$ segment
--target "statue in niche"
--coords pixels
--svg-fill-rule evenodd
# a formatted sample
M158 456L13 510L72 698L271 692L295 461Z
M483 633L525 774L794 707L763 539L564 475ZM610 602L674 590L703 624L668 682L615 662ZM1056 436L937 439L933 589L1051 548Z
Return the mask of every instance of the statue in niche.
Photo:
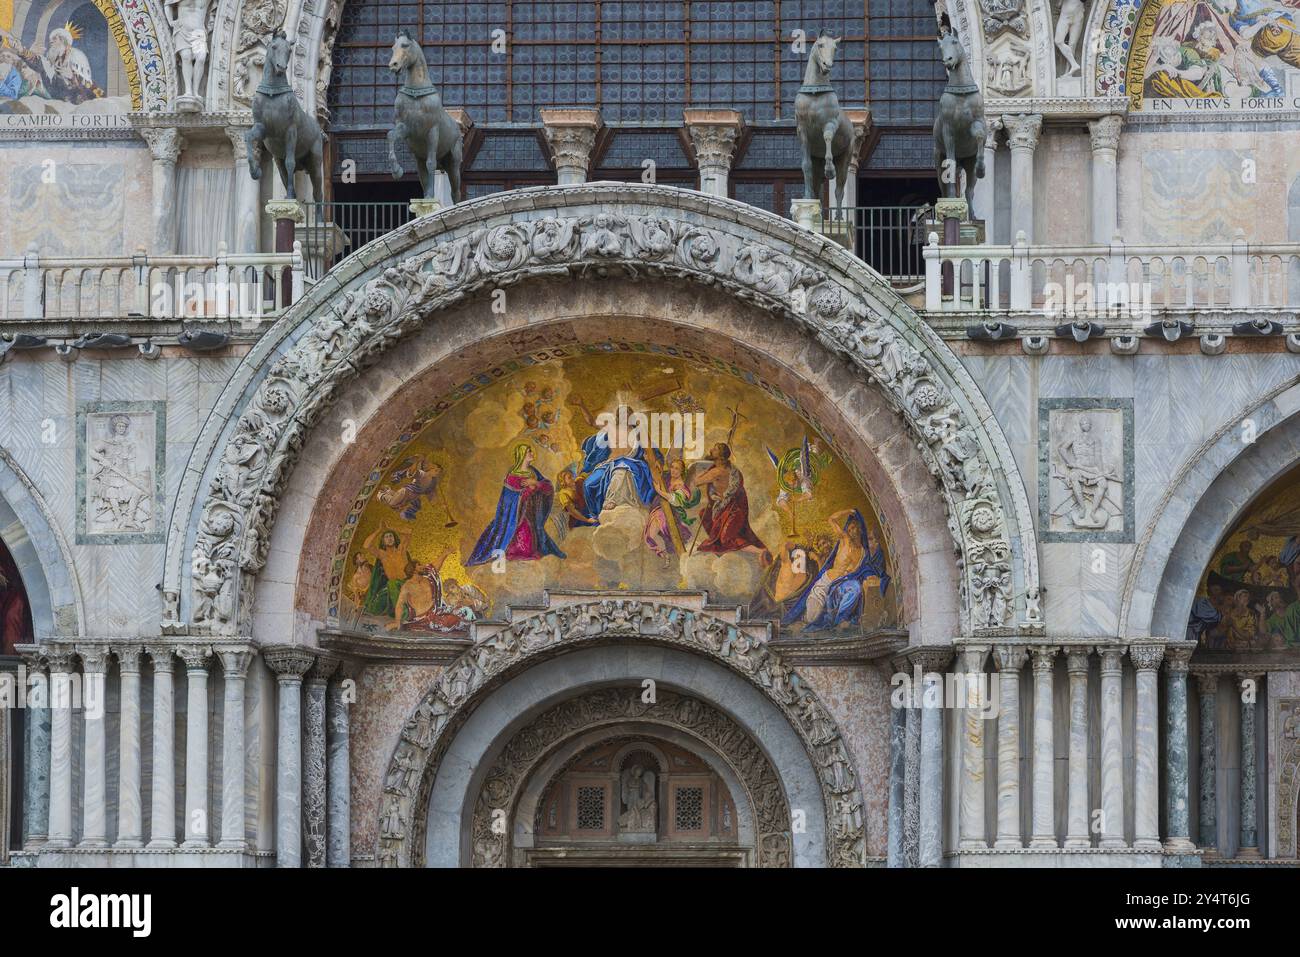
M1062 0L1056 26L1054 37L1055 46L1068 64L1068 68L1064 76L1078 75L1081 71L1076 52L1085 28L1085 0Z
M1111 500L1112 509L1107 507L1112 485L1121 479L1109 458L1104 442L1094 432L1092 416L1080 415L1074 434L1056 449L1056 474L1069 488L1071 496L1069 519L1078 529L1104 529L1114 514L1119 514L1119 507Z
M626 768L620 776L620 794L623 810L619 817L620 830L625 833L651 834L657 832L657 816L656 775L638 763Z
M208 54L207 33L206 27L208 0L165 0L166 15L172 31L173 41L180 62L183 90L176 104L181 111L198 111L202 105L201 85Z

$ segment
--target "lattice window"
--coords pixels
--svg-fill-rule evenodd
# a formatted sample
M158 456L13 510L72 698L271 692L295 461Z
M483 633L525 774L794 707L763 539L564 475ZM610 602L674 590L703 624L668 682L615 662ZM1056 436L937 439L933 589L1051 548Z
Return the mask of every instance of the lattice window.
M704 788L696 786L677 786L675 790L674 813L674 826L676 831L699 831L704 829Z
M605 788L601 786L579 786L577 790L576 809L576 826L577 830L599 831L605 829Z

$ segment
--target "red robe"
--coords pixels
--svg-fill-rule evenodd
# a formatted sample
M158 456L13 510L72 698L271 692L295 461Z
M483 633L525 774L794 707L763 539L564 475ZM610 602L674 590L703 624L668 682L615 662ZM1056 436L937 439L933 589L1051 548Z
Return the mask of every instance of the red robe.
M701 512L703 529L707 537L698 547L700 552L720 554L742 549L749 546L765 549L764 545L749 525L747 496L743 484L743 477L738 470L733 470L734 480L728 495L723 498L710 501Z

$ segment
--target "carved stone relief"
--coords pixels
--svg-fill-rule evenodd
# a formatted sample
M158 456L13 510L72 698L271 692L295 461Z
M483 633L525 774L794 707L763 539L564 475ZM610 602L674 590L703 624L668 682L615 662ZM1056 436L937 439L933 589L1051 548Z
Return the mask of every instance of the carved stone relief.
M1033 78L1030 65L1033 51L1029 45L1012 34L1007 34L989 44L985 55L986 67L986 87L1003 96L1017 96L1032 89Z
M165 402L108 402L83 405L79 412L77 441L78 461L77 543L82 544L156 543L163 540L162 517L162 485L164 478Z
M1047 541L1132 542L1134 534L1133 479L1133 411L1131 399L1040 399L1040 516Z
M1298 856L1297 837L1297 808L1300 797L1300 698L1285 698L1277 700L1274 726L1277 737L1276 748L1279 764L1277 787L1277 804L1276 819L1278 856L1285 858L1294 858Z
M1025 0L980 0L983 30L986 40L990 40L1004 31L1010 31L1021 36L1027 36L1029 31L1028 22L1025 10Z
M446 669L404 728L386 774L380 813L378 860L381 867L418 865L424 842L424 817L439 762L454 734L483 693L528 663L582 645L627 639L683 647L717 661L748 679L780 708L802 740L809 759L819 774L826 817L827 859L831 866L861 866L866 848L862 818L863 801L852 762L836 725L811 689L763 642L737 640L743 633L723 620L670 605L632 599L608 599L564 606L514 621L508 628L484 636ZM768 833L760 841L760 860L789 860L789 841L772 840ZM618 695L639 702L637 696Z

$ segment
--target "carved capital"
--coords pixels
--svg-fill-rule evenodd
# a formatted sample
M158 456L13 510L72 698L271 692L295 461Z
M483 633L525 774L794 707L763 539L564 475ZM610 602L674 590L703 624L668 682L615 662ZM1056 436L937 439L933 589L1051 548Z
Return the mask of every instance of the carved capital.
M149 644L144 647L145 654L149 657L155 671L163 671L172 672L174 665L174 648L168 644Z
M544 109L540 111L544 133L555 167L581 170L585 179L588 169L597 134L603 124L597 110Z
M1130 645L1129 654L1136 670L1141 671L1153 671L1158 669L1164 656L1165 648L1161 645L1140 645Z
M1213 672L1195 672L1194 674L1197 684L1198 693L1203 697L1217 697L1220 675Z
M119 673L124 674L138 674L141 670L141 660L144 653L143 646L131 644L133 645L114 645L113 653L118 663Z
M215 651L221 662L224 676L228 679L244 677L255 653L252 648L246 647L220 648Z
M1122 674L1122 661L1126 651L1124 647L1108 646L1097 649L1101 659L1101 674Z
M1003 121L1000 117L993 116L986 118L986 127L985 148L989 150L996 150L998 145L998 138L1000 133L1005 129L1005 125Z
M140 134L148 144L152 158L156 162L175 166L185 146L185 139L177 128L151 128L147 127L139 129Z
M1071 674L1086 674L1089 668L1089 660L1093 650L1092 646L1071 646L1065 649L1067 664L1067 672Z
M1245 690L1247 683L1251 683L1257 687L1263 676L1260 672L1243 671L1235 674L1238 690Z
M192 644L179 646L176 650L177 655L183 660L188 671L206 671L208 662L212 654L212 648L207 645Z
M1035 674L1050 673L1054 666L1054 661L1060 650L1058 646L1050 645L1036 645L1031 647L1032 665Z
M79 643L76 647L77 654L80 658L83 672L87 675L102 675L106 673L111 650L105 645L94 644L84 645Z
M1119 115L1108 115L1089 122L1088 127L1091 139L1093 153L1106 152L1116 152L1123 123L1123 118Z
M1038 114L1022 114L1020 115L1003 115L1002 120L1007 131L1009 147L1013 150L1034 150L1037 146L1042 127L1042 116Z
M309 683L326 683L339 667L339 659L327 654L319 654L311 666L305 674L305 680Z
M996 646L995 652L1000 670L1006 672L1019 672L1027 664L1029 653L1028 646L1020 645L1004 644Z
M960 654L963 666L967 673L982 673L985 669L985 665L990 649L989 645L966 645L961 648Z
M1171 673L1186 675L1189 669L1190 662L1194 649L1193 647L1166 646L1164 660L1167 670Z
M709 167L730 169L740 133L739 126L710 125L687 126L698 167L703 168Z
M953 649L948 647L938 647L928 648L922 647L909 652L908 657L913 665L920 665L923 675L935 673L942 674L946 671L953 658Z
M247 127L231 126L225 128L225 132L231 144L236 165L246 163L248 156L246 135L249 131Z
M71 674L75 669L77 656L72 649L64 647L53 647L46 650L45 657L51 674Z
M277 676L279 681L300 681L313 664L316 657L311 650L301 646L284 645L262 648L262 656L267 665Z

